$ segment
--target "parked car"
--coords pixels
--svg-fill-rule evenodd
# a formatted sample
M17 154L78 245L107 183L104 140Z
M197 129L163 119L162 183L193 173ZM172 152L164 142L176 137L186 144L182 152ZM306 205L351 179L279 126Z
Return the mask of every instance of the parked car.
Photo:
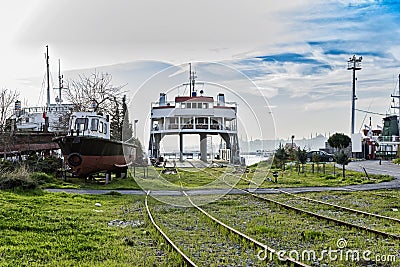
M335 159L333 154L330 154L324 151L309 151L307 154L307 162L312 162L314 155L318 155L319 157L319 162L333 162Z

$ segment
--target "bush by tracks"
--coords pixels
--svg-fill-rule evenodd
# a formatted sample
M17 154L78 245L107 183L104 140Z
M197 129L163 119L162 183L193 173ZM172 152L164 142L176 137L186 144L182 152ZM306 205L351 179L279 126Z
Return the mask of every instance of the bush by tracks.
M25 189L35 189L39 186L38 185L37 181L31 178L28 171L25 167L21 167L19 168L14 170L10 172L2 172L0 175L0 189L12 189L16 188Z

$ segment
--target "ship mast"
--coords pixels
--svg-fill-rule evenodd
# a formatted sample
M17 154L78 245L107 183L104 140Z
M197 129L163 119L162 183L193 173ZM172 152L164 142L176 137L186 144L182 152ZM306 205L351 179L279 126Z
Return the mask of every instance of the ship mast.
M46 55L45 53L46 60L47 76L47 101L46 106L48 110L50 106L50 79L49 62L49 58L48 45L46 45Z

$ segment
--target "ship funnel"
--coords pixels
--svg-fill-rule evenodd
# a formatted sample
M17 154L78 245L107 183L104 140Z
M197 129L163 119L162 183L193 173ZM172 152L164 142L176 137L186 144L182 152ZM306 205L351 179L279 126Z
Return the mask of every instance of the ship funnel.
M225 106L225 97L223 93L219 93L217 99L217 104L221 106Z
M164 93L160 93L159 104L159 106L165 106L166 104L166 94Z

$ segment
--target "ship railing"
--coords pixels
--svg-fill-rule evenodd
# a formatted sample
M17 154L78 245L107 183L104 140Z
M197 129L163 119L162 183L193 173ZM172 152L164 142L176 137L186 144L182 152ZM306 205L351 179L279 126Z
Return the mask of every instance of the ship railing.
M234 108L236 109L237 107L237 103L235 102L222 102L224 103L219 102L215 101L217 102L214 102L214 107L221 107Z
M34 113L53 112L67 112L71 111L74 107L72 104L70 105L61 105L63 106L56 105L48 107L39 106L35 107L25 107L19 110L16 110L20 113L18 114Z
M80 131L78 128L77 130L71 129L69 133L70 133L70 136L85 136L85 129L84 131Z
M215 101L209 103L213 103L213 107L218 107L216 108L222 107L233 108L237 108L237 103L235 102L222 102ZM176 106L176 102L174 101L165 101L167 102L163 102L161 106L160 103L161 102L151 102L151 108L158 107L170 107L174 108Z
M158 125L154 126L151 130L154 131L175 130L193 129L206 130L221 130L232 131L236 131L236 127L228 126L224 126L220 124L209 124L205 123L201 124L201 123L196 124L190 123L186 123L188 124L166 124L164 128L164 125Z
M378 142L400 142L400 136L381 136L379 137L378 138Z
M160 102L151 102L151 108L156 107L160 107L169 106L174 107L175 105L175 101L166 101L165 103L164 101L162 105L160 105Z
M378 150L380 151L376 151L376 156L377 158L381 158L385 160L389 160L393 159L397 157L397 151L382 151Z

